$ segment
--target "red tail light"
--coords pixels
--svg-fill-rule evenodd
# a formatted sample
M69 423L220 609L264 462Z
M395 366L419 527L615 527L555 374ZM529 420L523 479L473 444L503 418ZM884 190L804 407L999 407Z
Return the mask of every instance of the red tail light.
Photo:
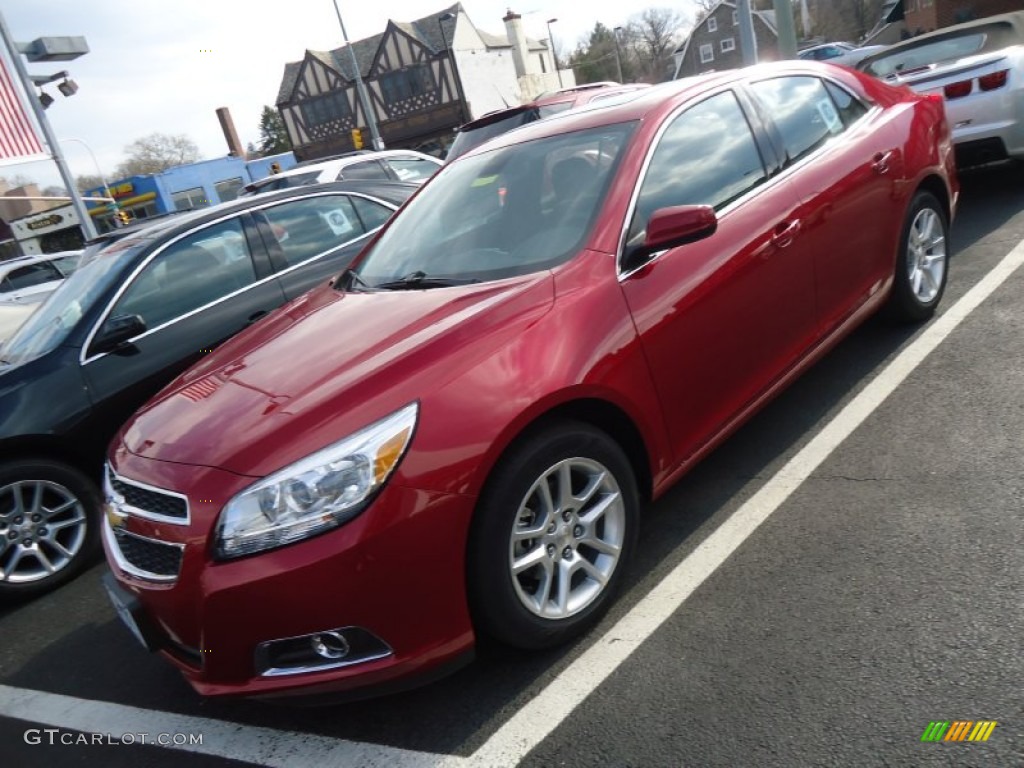
M978 81L982 91L991 91L1002 87L1007 84L1009 70L1003 70L980 77Z
M944 87L944 93L946 98L951 100L969 95L972 89L972 80L967 80L949 84Z

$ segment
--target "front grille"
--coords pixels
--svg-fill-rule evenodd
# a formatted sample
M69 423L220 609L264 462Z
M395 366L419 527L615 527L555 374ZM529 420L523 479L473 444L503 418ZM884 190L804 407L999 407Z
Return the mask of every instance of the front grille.
M123 480L110 473L110 483L113 490L125 500L126 504L144 513L148 513L164 517L184 520L188 520L188 506L186 500L180 497L142 487Z
M116 543L124 560L139 572L140 577L147 575L164 579L173 579L178 577L182 560L182 549L180 545L170 544L139 536L120 529L113 529Z

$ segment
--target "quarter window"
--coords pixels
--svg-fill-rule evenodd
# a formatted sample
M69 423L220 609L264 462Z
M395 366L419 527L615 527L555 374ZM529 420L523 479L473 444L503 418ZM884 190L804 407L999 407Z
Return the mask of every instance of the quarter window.
M0 284L0 291L4 292L18 290L42 284L47 282L61 280L64 276L50 263L42 262L14 269L9 274Z
M291 201L255 213L264 217L279 245L287 266L295 266L362 236L366 231L349 198L342 195L330 195Z
M387 222L394 211L390 208L365 198L354 196L350 199L355 208L364 227L367 232L375 230Z
M345 166L339 173L337 177L338 180L349 179L390 180L390 177L382 165L375 160Z
M823 145L828 139L844 130L843 120L823 82L816 77L796 76L775 78L752 83L751 88L764 105L780 133L788 165L797 162Z
M825 86L837 108L845 126L848 127L861 117L867 113L868 109L866 105L843 88L830 82L826 82Z
M765 168L745 116L734 94L728 91L712 97L688 109L672 121L662 136L654 152L642 183L627 238L628 245L641 244L650 215L660 208L682 205L710 205L719 210L767 179Z
M255 281L253 262L241 224L236 218L199 230L169 246L149 263L119 298L109 317L140 314L148 329L153 329L247 286Z

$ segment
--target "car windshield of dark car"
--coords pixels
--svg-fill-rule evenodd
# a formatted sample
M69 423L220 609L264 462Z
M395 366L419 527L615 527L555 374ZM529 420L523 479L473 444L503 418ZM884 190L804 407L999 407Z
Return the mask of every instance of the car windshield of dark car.
M865 71L877 77L899 76L939 64L954 61L981 52L986 43L987 34L980 31L970 34L932 40L900 49L890 54L872 59L865 67Z
M78 269L65 280L16 331L0 350L0 360L9 364L18 364L30 361L48 353L62 343L92 305L106 290L112 282L121 278L123 265L131 258L131 254L147 240L132 238L113 243L105 249L91 256L88 260L84 257Z
M515 112L503 118L458 133L446 156L446 160L450 161L462 155L479 146L489 139L521 126L559 113L571 109L572 101L567 101L543 106L526 108Z
M465 282L493 280L550 268L570 258L591 228L635 124L631 122L560 134L506 146L465 158L441 171L394 219L355 269L363 284L373 287L415 276L425 285L424 278Z

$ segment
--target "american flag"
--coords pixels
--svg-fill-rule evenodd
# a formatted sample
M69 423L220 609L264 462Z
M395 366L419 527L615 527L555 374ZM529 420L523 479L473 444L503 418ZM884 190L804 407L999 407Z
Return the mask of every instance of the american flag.
M0 162L23 158L29 158L43 154L42 146L33 123L29 116L25 102L20 92L20 84L12 73L12 68L5 56L0 55Z

